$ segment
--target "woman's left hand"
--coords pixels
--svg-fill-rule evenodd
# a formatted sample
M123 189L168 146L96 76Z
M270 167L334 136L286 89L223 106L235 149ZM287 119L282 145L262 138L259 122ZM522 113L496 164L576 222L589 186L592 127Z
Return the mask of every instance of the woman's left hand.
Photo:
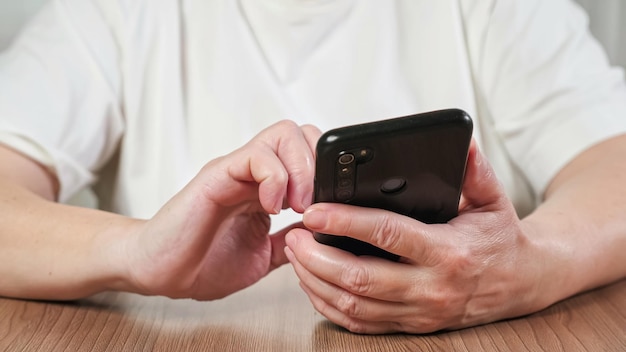
M312 231L352 237L372 244L401 256L399 263L372 257L357 257L345 251L316 242L311 233L303 229L293 230L287 237L286 253L301 281L301 285L317 310L329 319L353 332L370 334L395 332L422 333L470 326L525 314L544 308L538 299L537 274L541 272L542 260L527 236L529 230L520 220L488 163L473 144L470 152L459 215L447 224L427 224L391 212L342 204L319 203L308 208L304 216L304 224Z

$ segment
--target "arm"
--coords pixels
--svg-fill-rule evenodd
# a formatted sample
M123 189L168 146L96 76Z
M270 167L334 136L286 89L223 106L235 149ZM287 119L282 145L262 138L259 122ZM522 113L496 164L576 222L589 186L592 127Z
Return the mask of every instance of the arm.
M53 202L57 189L55 177L40 165L7 148L0 147L0 253L3 260L0 269L0 295L21 298L64 300L80 298L106 290L120 290L150 295L164 295L172 297L189 297L203 300L220 298L250 285L287 261L283 251L285 230L269 237L269 214L280 212L283 204L301 212L308 204L313 185L313 145L320 132L311 126L301 127L285 121L268 128L244 146L230 154L209 162L192 181L166 204L150 220L138 220L96 210L67 206Z
M535 229L536 233L534 240L545 249L545 256L549 274L544 276L543 287L547 287L544 304L547 305L576 293L626 277L626 203L626 188L623 183L626 178L626 166L623 161L626 150L626 134L596 145L583 153L565 167L554 179L547 190L544 202L535 212L522 221Z
M427 225L406 217L384 211L337 204L315 204L305 212L304 223L310 230L353 237L373 244L403 257L399 263L385 261L377 258L357 257L337 249L316 243L309 232L295 230L287 238L286 252L314 306L330 320L355 332L366 333L408 332L422 333L445 329L456 329L532 313L579 292L626 277L626 265L623 254L626 249L626 195L620 182L626 175L626 168L619 162L626 147L626 136L620 136L595 146L582 154L561 171L551 184L544 204L523 221L519 219L488 163L473 146L470 152L464 190L464 199L459 216L447 224Z
M133 226L133 220L112 214L62 205L54 202L58 191L58 184L53 174L38 163L4 146L0 146L0 220L0 257L4 258L0 271L1 282L0 295L5 296L38 299L72 299L86 296L109 288L124 275L118 260L120 248L115 248L115 242L110 240L124 231L124 227Z
M571 295L625 277L626 269L623 253L626 249L626 193L622 184L626 172L623 161L626 136L606 139L624 132L625 90L623 75L609 67L605 56L587 31L585 15L569 1L462 1L465 32L477 96L483 144L494 160L509 159L534 190L542 192L549 183L542 205L521 221L487 161L474 148L471 152L459 216L447 224L428 225L386 212L334 204L315 204L305 212L304 222L310 230L354 237L401 255L404 259L399 263L384 262L373 258L355 257L316 243L308 232L294 231L288 238L286 252L314 306L332 321L355 332L378 333L399 331L419 333L470 326L535 312ZM513 179L506 177L507 186L514 190Z

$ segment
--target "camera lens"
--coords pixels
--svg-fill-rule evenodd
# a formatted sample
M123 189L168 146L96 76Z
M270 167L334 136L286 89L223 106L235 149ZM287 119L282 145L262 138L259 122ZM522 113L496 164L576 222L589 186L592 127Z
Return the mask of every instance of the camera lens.
M339 201L347 201L351 199L353 195L353 194L352 190L338 190L335 194L336 200Z
M348 153L340 156L338 160L338 163L342 165L347 165L353 162L355 158L353 154Z
M338 186L342 188L351 187L352 185L352 179L348 178L343 178L338 181Z

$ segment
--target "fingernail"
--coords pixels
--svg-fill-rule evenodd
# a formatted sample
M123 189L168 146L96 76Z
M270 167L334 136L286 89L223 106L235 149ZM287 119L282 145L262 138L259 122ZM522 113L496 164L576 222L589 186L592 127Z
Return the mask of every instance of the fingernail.
M483 158L482 154L478 148L477 146L475 151L476 155L475 160L476 165L479 166L483 163Z
M291 248L294 247L297 241L296 235L291 232L289 232L285 237L285 242L287 246Z
M321 229L325 228L327 221L327 212L317 209L308 209L304 214L303 219L304 225L311 229Z
M273 212L272 214L276 215L280 214L280 213L282 209L282 203L283 205L282 199L279 199L274 205L272 210Z
M285 247L284 250L286 256L289 261L292 262L294 260L295 256L293 252L289 247Z
M311 205L312 203L312 199L311 195L307 194L302 199L302 200L301 204L303 209L305 209Z

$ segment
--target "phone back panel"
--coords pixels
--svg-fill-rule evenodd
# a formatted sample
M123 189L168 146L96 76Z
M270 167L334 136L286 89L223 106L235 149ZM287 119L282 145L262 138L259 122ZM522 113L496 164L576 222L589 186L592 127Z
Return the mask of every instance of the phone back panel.
M444 223L457 216L469 145L472 133L472 120L463 110L450 109L339 128L327 132L318 140L317 151L314 202L337 202L367 207L387 209L427 223ZM395 256L370 245L350 238L323 234L315 234L317 241L348 250L358 255L376 255L391 258ZM342 160L342 155L354 155L354 162L348 171Z

